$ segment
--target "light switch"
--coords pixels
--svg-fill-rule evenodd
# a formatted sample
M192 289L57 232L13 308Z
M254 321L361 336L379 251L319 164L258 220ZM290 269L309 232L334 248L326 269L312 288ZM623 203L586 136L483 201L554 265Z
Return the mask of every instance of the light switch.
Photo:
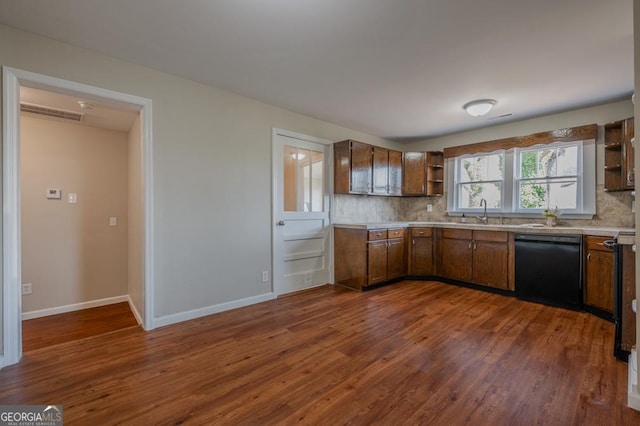
M75 193L69 193L68 196L68 203L76 204L77 202L77 194Z
M109 225L113 227L117 226L117 217L110 217L109 220Z

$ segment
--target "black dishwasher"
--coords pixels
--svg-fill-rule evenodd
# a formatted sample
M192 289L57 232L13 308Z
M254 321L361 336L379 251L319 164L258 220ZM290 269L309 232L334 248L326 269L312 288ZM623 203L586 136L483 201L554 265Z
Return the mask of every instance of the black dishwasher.
M582 305L582 235L535 234L523 233L515 235L515 289L517 297L526 300L573 309L580 309Z

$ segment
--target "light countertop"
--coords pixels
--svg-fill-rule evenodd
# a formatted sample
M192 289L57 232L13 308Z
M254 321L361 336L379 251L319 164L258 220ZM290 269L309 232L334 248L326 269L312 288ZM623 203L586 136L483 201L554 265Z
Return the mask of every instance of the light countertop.
M559 226L555 227L541 226L538 224L514 225L487 224L450 222L382 222L380 223L335 223L334 227L338 228L359 229L372 229L408 227L423 227L446 228L468 229L475 230L488 230L533 233L558 234L578 234L609 237L635 238L635 228L595 227L565 227Z

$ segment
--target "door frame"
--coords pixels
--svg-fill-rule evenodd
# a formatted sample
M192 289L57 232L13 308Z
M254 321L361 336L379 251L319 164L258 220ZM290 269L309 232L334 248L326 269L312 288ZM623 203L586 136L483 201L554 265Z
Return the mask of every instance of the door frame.
M278 213L278 197L277 197L279 181L278 176L277 164L278 156L282 155L276 148L275 140L278 136L282 136L305 141L317 143L327 146L329 151L325 163L325 169L328 174L327 178L328 186L327 190L329 197L329 213L328 215L331 228L328 233L326 243L327 263L329 283L334 284L333 231L333 206L334 202L333 195L333 144L334 142L327 140L290 131L277 128L272 128L272 213L271 228L272 254L271 258L272 284L272 291L276 297L281 296L281 290L276 280L276 263L277 255L282 251L277 247L276 232Z
M142 327L146 330L154 329L153 297L154 291L153 258L153 185L152 142L152 100L144 98L84 84L3 66L3 151L2 198L3 208L2 231L2 354L0 354L0 368L17 363L22 355L21 245L20 216L20 85L79 97L113 105L134 108L139 111L141 119L142 166L144 250L143 271L144 276L143 293L144 315Z

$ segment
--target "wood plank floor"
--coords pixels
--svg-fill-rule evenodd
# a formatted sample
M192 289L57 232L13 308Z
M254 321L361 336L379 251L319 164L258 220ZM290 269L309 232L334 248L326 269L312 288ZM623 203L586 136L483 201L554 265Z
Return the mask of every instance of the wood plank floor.
M108 305L23 321L23 352L27 352L106 333L125 328L139 326L127 302Z
M640 425L640 413L626 407L626 365L612 358L613 325L592 315L529 303L490 293L433 282L408 281L362 293L327 286L296 295L147 332L134 327L27 353L19 364L0 370L0 404L63 404L66 423L75 425L144 424L252 424L461 425Z

